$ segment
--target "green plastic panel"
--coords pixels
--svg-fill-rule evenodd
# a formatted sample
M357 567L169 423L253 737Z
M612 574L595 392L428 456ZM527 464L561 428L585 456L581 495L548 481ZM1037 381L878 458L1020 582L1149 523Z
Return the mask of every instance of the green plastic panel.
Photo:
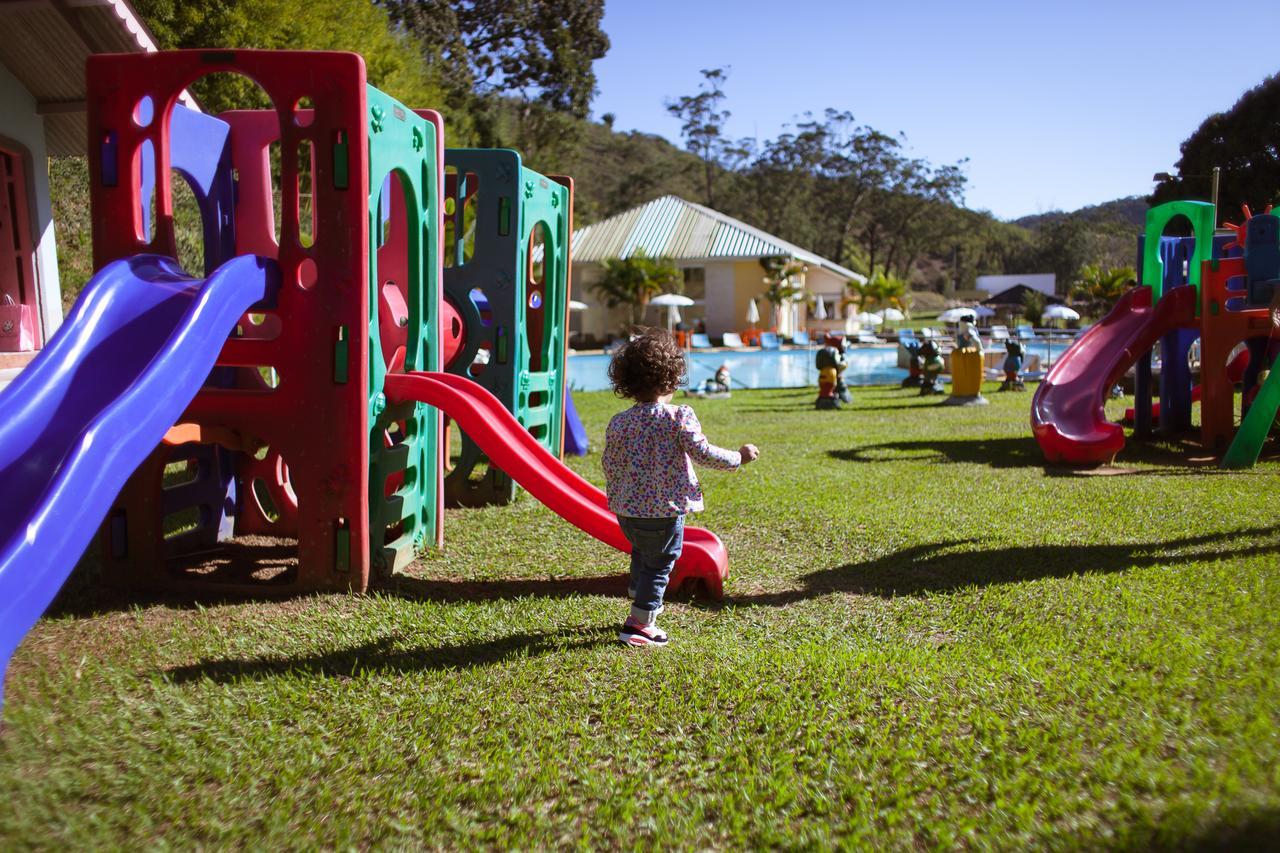
M1184 216L1192 223L1195 239L1195 247L1188 271L1188 283L1196 287L1198 295L1201 281L1201 263L1211 258L1216 215L1214 205L1206 202L1186 201L1175 201L1163 204L1149 210L1146 215L1143 261L1142 285L1152 287L1152 305L1156 304L1163 294L1164 266L1160 254L1161 237L1166 226L1175 216ZM1197 316L1199 313L1199 301L1197 297Z
M439 477L439 417L436 409L417 403L388 406L383 390L388 365L382 338L403 339L405 370L440 370L439 313L428 308L440 304L439 236L433 224L439 221L440 200L436 126L371 85L367 90L369 143L369 313L370 533L373 567L385 575L399 569L433 541L437 520ZM381 328L387 315L384 289L396 288L409 312L404 328Z
M501 149L447 149L446 154L447 177L446 228L447 239L444 292L457 309L466 328L466 339L449 371L472 379L490 390L545 447L559 455L563 431L570 218L568 188L523 166L517 152ZM477 506L509 503L516 494L516 485L505 473L489 467L481 451L464 433L460 458L445 480L446 498L452 505ZM541 232L541 251L536 252L541 275L534 281L531 243L536 229Z
M1256 464L1263 445L1271 430L1280 407L1280 363L1272 368L1266 380L1259 389L1221 463L1223 469L1249 468Z

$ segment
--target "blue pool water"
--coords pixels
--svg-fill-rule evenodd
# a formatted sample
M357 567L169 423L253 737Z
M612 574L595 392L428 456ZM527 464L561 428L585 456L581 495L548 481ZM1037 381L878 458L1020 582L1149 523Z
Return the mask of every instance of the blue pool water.
M688 375L690 385L698 385L712 376L721 363L729 366L734 388L789 388L815 386L817 381L813 348L770 351L753 350L745 351L692 352L687 355L689 364ZM845 353L849 365L844 375L846 383L855 386L897 384L907 375L907 370L896 367L896 345L852 348ZM569 386L573 391L608 390L607 366L611 356L600 354L570 354L568 361ZM1057 342L1050 344L1038 341L1028 348L1028 354L1039 354L1043 360L1050 355L1056 360L1068 344Z

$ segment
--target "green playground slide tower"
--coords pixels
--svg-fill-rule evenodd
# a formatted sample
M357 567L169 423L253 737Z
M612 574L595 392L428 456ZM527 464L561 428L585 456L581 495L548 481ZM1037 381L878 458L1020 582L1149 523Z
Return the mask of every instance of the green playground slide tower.
M562 450L565 383L571 193L568 187L523 166L519 154L511 150L450 149L446 150L444 291L461 317L466 333L460 350L448 370L476 381L492 392L539 442L558 457ZM452 505L477 506L508 503L515 498L516 485L502 470L489 466L481 450L463 433L460 458L445 479L445 497Z

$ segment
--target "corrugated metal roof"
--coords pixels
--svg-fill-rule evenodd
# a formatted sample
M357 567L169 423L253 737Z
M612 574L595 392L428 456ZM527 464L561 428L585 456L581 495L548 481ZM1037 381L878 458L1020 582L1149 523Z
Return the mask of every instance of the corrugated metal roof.
M145 26L126 0L0 0L0 64L4 65L35 98L38 112L45 116L47 152L53 156L84 155L87 142L85 62L91 53L155 52L157 48ZM188 107L199 108L188 94L182 100Z
M820 266L847 278L865 282L865 277L798 246L710 208L673 196L665 196L577 230L573 236L573 257L576 262L599 262L609 258L625 258L642 251L650 257L666 257L678 261L741 259L771 256L789 256L809 264Z

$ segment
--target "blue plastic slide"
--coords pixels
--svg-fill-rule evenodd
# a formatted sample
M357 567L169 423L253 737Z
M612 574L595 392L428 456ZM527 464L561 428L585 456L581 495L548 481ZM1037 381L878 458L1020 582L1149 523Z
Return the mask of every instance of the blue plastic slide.
M169 257L141 255L109 264L91 280L66 321L35 360L0 394L0 698L3 702L3 675L18 643L46 609L89 544L118 493L133 472L157 446L205 382L230 332L247 309L275 293L280 275L274 261L245 255L225 263L206 280L192 279Z

